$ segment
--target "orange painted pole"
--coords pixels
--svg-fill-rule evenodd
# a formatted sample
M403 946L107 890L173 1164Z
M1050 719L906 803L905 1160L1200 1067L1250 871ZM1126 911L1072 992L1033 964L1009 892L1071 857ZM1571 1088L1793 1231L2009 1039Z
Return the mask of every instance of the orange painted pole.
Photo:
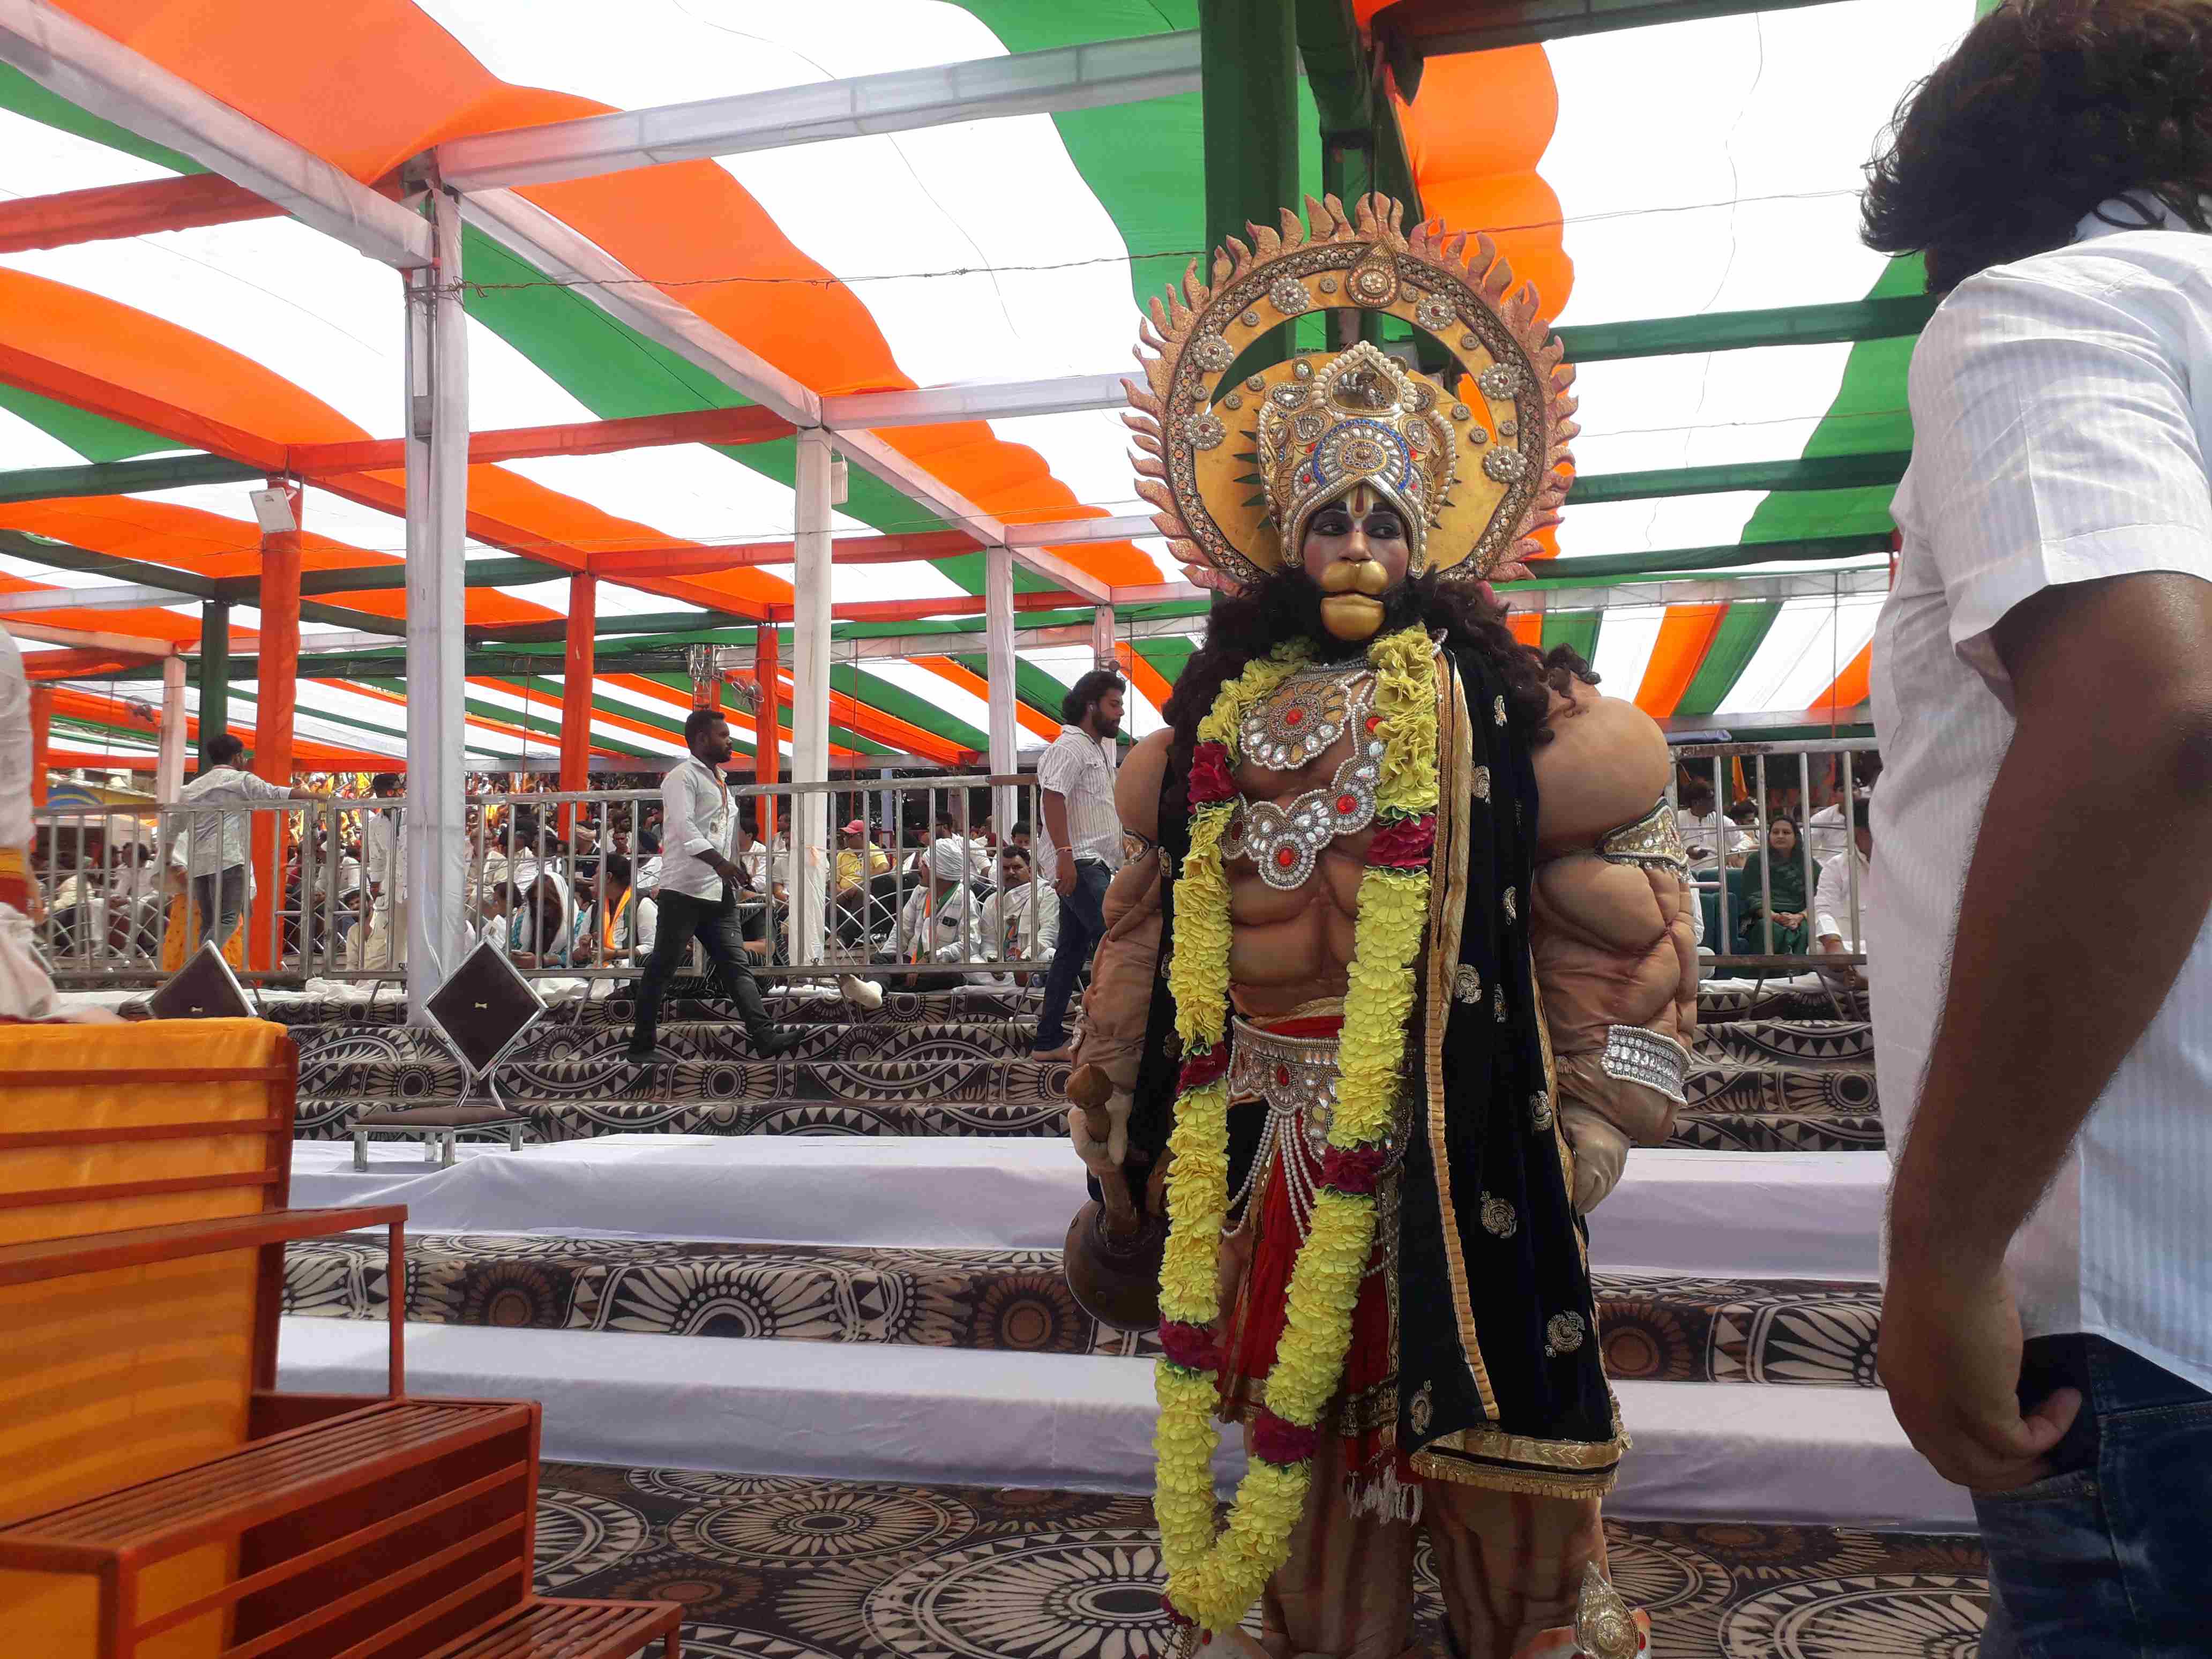
M301 541L300 529L304 491L272 478L269 488L282 491L289 507L293 528L262 532L253 771L264 780L289 787L292 784L301 614ZM249 960L258 971L273 971L281 956L281 921L285 890L286 851L280 817L271 812L255 813L252 824L253 863L258 890L251 906L255 922L248 941Z
M32 743L31 771L31 803L35 809L47 805L49 787L48 772L52 764L52 722L55 702L55 689L49 685L33 685L30 691L29 704Z
M763 786L775 786L781 779L781 714L779 706L779 634L774 627L762 626L756 630L756 684L757 701L755 713L756 740L755 782ZM773 847L778 817L776 799L773 795L761 797L757 833L763 842Z
M562 793L578 793L587 789L592 726L597 580L588 574L578 573L570 576L563 666L559 784ZM572 834L576 810L569 805L560 814L562 834Z

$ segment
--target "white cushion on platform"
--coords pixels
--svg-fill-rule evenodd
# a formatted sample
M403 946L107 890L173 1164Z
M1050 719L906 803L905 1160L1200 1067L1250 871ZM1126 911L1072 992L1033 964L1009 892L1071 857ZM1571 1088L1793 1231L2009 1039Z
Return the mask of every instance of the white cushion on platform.
M817 1478L1144 1492L1152 1486L1152 1367L1142 1360L903 1346L420 1325L408 1327L408 1388L416 1394L542 1400L547 1457L628 1466L662 1466ZM1635 1444L1607 1511L1619 1516L1966 1529L1972 1525L1966 1494L1939 1480L1911 1450L1877 1389L1630 1382L1616 1388ZM376 1392L383 1387L386 1328L379 1322L288 1316L280 1335L280 1386L289 1389ZM1243 1461L1232 1443L1216 1465L1226 1492Z
M514 1151L465 1146L452 1170L429 1169L399 1148L378 1152L367 1175L352 1171L349 1143L295 1142L291 1202L302 1207L403 1201L411 1230L882 1246L1058 1249L1085 1194L1080 1165L1059 1139L635 1135L607 1136ZM1593 1260L1601 1268L1738 1277L1873 1279L1888 1159L1873 1153L1733 1153L1641 1148L1631 1153L1625 1180L1590 1219Z

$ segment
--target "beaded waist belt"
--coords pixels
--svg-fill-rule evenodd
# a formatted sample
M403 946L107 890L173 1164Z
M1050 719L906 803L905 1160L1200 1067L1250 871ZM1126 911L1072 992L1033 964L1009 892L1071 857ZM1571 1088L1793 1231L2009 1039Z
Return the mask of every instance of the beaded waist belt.
M1298 1119L1315 1157L1323 1154L1334 1113L1340 1067L1340 1018L1259 1023L1240 1017L1234 1018L1228 1090L1231 1100L1263 1100L1268 1107L1271 1119ZM1269 1029L1270 1025L1291 1027L1289 1030Z
M1320 1018L1287 1018L1265 1023L1234 1017L1228 1090L1231 1102L1265 1102L1268 1117L1250 1169L1230 1206L1232 1215L1241 1210L1279 1152L1299 1237L1309 1231L1318 1175L1326 1157L1340 1073L1340 1013ZM1402 1161L1406 1139L1402 1107L1399 1120L1383 1140L1385 1176L1393 1173ZM1395 1180L1384 1181L1377 1197L1386 1211L1395 1210L1397 1191Z

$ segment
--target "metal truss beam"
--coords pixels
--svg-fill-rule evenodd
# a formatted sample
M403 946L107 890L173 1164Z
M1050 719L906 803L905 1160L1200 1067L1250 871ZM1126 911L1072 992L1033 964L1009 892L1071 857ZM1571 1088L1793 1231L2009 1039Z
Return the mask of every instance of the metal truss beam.
M1917 336L1940 302L1940 295L1918 295L1563 327L1555 331L1572 364L1784 346L1844 343Z
M1717 493L1826 490L1893 485L1901 479L1911 458L1910 452L1889 452L1583 476L1576 479L1568 501L1573 506Z
M796 544L789 539L714 546L673 545L665 549L633 549L593 556L590 573L603 578L616 579L629 575L689 575L714 574L734 569L794 563ZM978 544L965 532L947 531L899 535L846 537L832 540L832 563L847 566L929 562L975 553Z
M8 632L16 640L98 651L134 659L154 659L179 653L173 643L144 637L53 627L40 623L9 623ZM35 657L25 659L27 670L37 667Z
M1598 611L1680 605L1736 603L1797 599L1850 598L1887 593L1890 580L1886 567L1868 569L1719 579L1686 578L1679 580L1587 587L1565 586L1533 591L1514 586L1504 592L1513 610L1542 612Z
M688 443L744 445L791 437L796 428L771 410L757 407L736 407L471 433L468 459L471 465L550 456L587 455ZM289 446L286 453L288 475L311 480L356 472L392 470L403 465L404 439Z
M172 589L134 583L111 587L46 590L0 594L0 616L13 617L53 610L118 610L192 604L199 596Z
M1008 526L1006 529L1006 544L1018 550L1125 540L1139 538L1157 538L1161 534L1149 514L1073 519Z
M1599 580L1717 570L1753 564L1837 560L1887 553L1893 544L1889 532L1868 532L1863 534L1764 543L1735 544L1626 555L1578 556L1564 560L1542 560L1529 567L1537 574L1532 581L1502 585L1504 592L1515 592Z
M1936 296L1917 295L1562 327L1556 331L1574 364L1796 345L1845 343L1917 336L1939 302ZM1086 410L1115 410L1127 405L1122 386L1130 375L1116 372L993 385L923 388L908 392L860 394L823 400L825 422L837 429L945 422Z
M470 222L550 277L569 285L611 315L720 380L738 392L801 428L823 425L822 401L817 394L635 273L603 249L512 191L497 189L464 198L463 213ZM1007 544L1006 526L871 431L838 433L836 446L852 462L973 537L979 547ZM1042 578L1095 603L1107 603L1111 590L1092 574L1039 546L1018 555L1019 562Z
M191 454L84 465L16 470L0 473L0 502L8 502L134 494L199 485L242 483L262 483L268 473L263 467L213 454Z
M981 547L1005 545L1014 549L1016 562L1041 579L1092 603L1110 603L1111 587L1092 574L1050 550L1044 544L1021 539L1009 527L931 474L927 469L872 432L847 432L837 434L836 446L853 463L972 535Z
M0 530L0 553L58 569L111 577L119 580L178 591L197 599L216 599L223 597L217 580L156 563L123 558L11 530Z
M812 392L621 264L619 260L560 220L510 190L494 189L464 197L464 218L553 281L568 286L611 316L723 381L732 389L799 426L820 424L820 400Z
M1126 374L1114 373L1014 382L991 383L832 397L823 399L823 422L838 432L1044 415L1124 406Z
M678 105L628 111L451 140L435 151L447 185L465 192L593 176L641 167L1008 116L1103 106L1195 91L1199 86L1199 36L1190 30L825 82Z
M431 236L423 221L310 152L45 0L0 0L0 57L48 90L118 125L191 156L215 172L368 257L403 270L432 264Z

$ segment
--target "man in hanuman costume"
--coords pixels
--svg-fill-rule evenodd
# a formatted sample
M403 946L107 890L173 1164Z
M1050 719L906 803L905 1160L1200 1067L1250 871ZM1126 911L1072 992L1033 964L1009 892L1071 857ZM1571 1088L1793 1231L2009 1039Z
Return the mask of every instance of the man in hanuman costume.
M1663 737L1632 704L1601 696L1579 659L1518 644L1487 581L1516 575L1565 495L1573 404L1559 346L1488 240L1401 227L1398 204L1370 196L1350 215L1334 199L1253 231L1154 303L1132 396L1142 489L1194 576L1222 592L1156 733L1121 767L1116 801L1138 855L1113 884L1071 1098L1070 1129L1099 1198L1071 1230L1068 1274L1087 1306L1121 1324L1159 1326L1157 1499L1177 1652L1386 1659L1413 1655L1412 1575L1419 1529L1431 1539L1458 1659L1631 1659L1649 1650L1649 1622L1609 1585L1598 1506L1629 1443L1601 1366L1583 1218L1618 1181L1630 1145L1662 1142L1683 1097L1697 967ZM1257 337L1312 310L1388 313L1437 340L1456 362L1440 384L1367 344L1295 357L1221 384ZM1249 1470L1223 1524L1212 1472L1220 1420L1243 1425ZM1260 1641L1237 1628L1257 1601Z

